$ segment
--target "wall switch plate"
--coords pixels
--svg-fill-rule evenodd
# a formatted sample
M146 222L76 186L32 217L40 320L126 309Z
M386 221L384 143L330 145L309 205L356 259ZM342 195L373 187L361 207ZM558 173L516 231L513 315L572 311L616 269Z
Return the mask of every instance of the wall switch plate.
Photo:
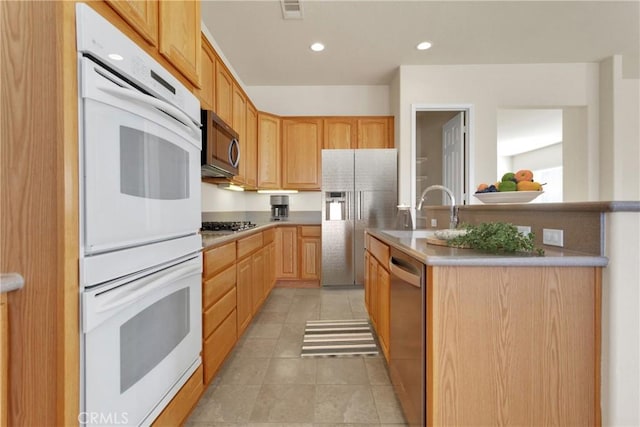
M431 227L435 227L433 228L437 227L437 219L433 218L431 220Z
M563 230L559 229L543 229L543 244L548 245L554 246L563 247Z
M516 226L518 231L522 234L526 236L530 233L531 233L531 227L529 226Z

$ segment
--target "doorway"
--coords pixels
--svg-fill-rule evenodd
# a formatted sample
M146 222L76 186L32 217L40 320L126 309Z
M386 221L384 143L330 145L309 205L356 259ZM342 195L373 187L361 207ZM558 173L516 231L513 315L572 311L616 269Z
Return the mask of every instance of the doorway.
M422 191L432 185L439 184L451 189L456 199L456 205L468 204L468 195L470 168L469 164L471 144L471 106L413 106L412 125L413 137L411 170L411 197L415 207L419 204ZM446 194L439 192L430 192L425 197L424 205L441 205L450 203ZM427 228L426 219L421 212L415 212L416 228Z

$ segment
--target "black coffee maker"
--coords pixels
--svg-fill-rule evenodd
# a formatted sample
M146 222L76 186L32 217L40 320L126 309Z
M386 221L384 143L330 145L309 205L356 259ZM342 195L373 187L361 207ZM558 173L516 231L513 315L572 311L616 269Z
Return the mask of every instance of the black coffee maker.
M274 221L285 220L288 218L289 208L289 199L287 195L270 195L271 213L271 220Z

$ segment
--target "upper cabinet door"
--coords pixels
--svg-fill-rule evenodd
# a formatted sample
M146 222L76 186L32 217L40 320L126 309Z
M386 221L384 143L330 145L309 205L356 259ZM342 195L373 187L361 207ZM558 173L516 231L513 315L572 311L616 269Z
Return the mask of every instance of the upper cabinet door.
M294 118L282 120L282 183L284 189L319 190L321 182L321 154L323 127L323 120L319 118Z
M211 110L215 110L215 73L216 57L213 50L203 35L201 41L202 45L201 60L201 88L196 92L199 98L203 109Z
M237 132L240 146L240 161L237 174L233 180L243 185L246 181L246 174L247 164L245 155L247 150L246 131L246 113L247 103L245 95L237 84L233 84L232 103L232 128Z
M387 117L380 117L378 118L363 118L357 120L357 127L358 135L357 148L393 148L393 118Z
M357 147L357 124L356 119L347 117L337 117L333 118L324 118L324 134L323 149L349 149Z
M129 1L123 0L106 0L107 3L150 44L153 46L158 46L158 0L133 0Z
M200 31L201 27L200 1L184 1L163 0L159 1L159 51L190 81L197 87L200 87L201 35Z
M280 164L281 160L280 133L280 118L276 116L260 112L258 115L258 141L257 150L258 172L258 188L269 189L279 189L281 184Z
M256 109L252 106L250 102L247 102L246 121L246 138L245 151L243 154L246 165L245 174L245 183L248 188L257 188L257 150L258 114Z
M216 114L223 119L227 124L232 125L233 105L233 92L234 82L230 73L221 61L217 61L216 68L216 86L215 90L216 94ZM239 129L233 129L237 131Z

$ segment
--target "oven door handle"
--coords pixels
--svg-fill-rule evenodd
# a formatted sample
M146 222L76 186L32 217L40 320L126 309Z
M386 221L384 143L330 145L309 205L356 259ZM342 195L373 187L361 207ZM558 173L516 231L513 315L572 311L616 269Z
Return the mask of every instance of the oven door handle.
M141 279L134 285L127 285L119 287L101 294L96 295L96 298L103 298L107 298L98 302L96 309L96 313L103 313L126 305L145 296L147 294L165 286L178 279L201 272L201 267L198 263L185 266L177 266L166 269L154 274L146 279Z
M128 98L137 101L153 106L172 116L189 128L194 135L199 136L200 134L200 129L187 115L177 108L166 102L149 95L143 94L129 89L125 89L118 87L99 86L99 89L115 96Z

